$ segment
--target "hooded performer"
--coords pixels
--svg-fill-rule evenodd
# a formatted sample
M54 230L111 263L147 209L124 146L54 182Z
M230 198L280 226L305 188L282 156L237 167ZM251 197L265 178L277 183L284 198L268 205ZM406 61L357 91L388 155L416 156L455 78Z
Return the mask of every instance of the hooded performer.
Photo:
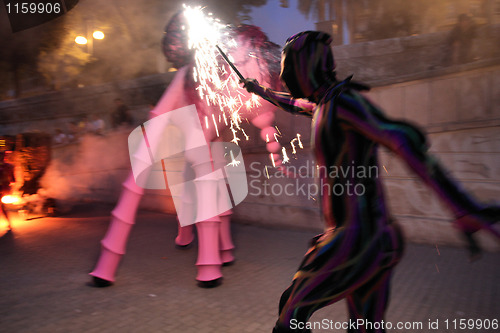
M274 91L259 85L256 80L248 79L243 82L248 91L255 93L284 110L312 117L314 153L320 172L322 214L326 224L326 231L315 238L293 279L291 286L282 294L279 306L279 318L273 332L311 332L296 323L306 323L315 311L346 297L351 321L356 321L360 319L373 323L382 321L388 304L390 281L393 269L402 257L404 244L401 231L388 212L380 178L328 177L327 170L344 169L353 165L368 170L372 167L378 167L377 152L379 145L383 145L399 156L439 197L450 209L455 219L455 224L461 231L468 242L471 255L476 256L480 250L473 238L473 233L481 229L488 230L500 238L500 233L491 227L500 217L500 207L487 207L470 197L427 152L428 144L424 135L419 129L409 123L388 119L383 112L358 92L368 87L352 82L350 77L343 81L338 81L335 74L335 64L330 44L332 40L328 34L314 31L305 31L289 38L282 52L282 67L280 76L291 95ZM353 187L361 183L366 191L359 195L334 195L333 189L339 185L344 187L349 184ZM382 328L375 330L360 325L355 329L348 332L385 332Z

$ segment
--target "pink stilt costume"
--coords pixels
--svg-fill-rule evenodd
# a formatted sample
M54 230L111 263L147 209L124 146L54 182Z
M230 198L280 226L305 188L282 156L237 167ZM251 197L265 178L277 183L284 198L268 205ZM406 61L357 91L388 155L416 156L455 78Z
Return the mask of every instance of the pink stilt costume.
M175 77L151 114L150 119L179 108L195 104L197 109L200 122L204 123L205 117L212 118L212 115L219 115L220 110L203 102L198 96L192 73L192 65L193 51L187 47L186 29L181 28L186 24L181 12L173 17L166 28L163 44L164 52L168 60L179 69ZM94 285L101 287L110 285L114 282L117 269L121 259L125 252L126 244L130 232L135 222L135 216L144 190L136 184L131 172L124 183L120 198L112 214L111 220L107 233L101 243L102 247L101 255L95 268L90 274L93 278ZM234 260L233 251L234 247L230 230L231 209L196 224L198 239L198 258L196 264L198 268L196 279L201 287L214 287L220 284L222 278L221 265L231 264ZM248 58L249 49L264 48L268 51L275 47L267 42L267 38L257 27L244 26L235 30L248 45L238 48L239 52L243 52L240 58ZM272 125L275 108L271 105L266 105L252 115L246 115L254 125L271 135L276 131ZM183 201L183 205L213 205L206 200L215 200L213 194L220 181L216 179L205 179L194 182L199 196L207 198L194 203L187 198ZM217 165L223 158L215 159L210 156L201 163L197 163L199 156L185 156L191 165L196 177L199 178L222 166ZM240 64L245 75L266 74L259 77L270 84L272 80L272 70L263 71L260 66L269 66L265 62L256 65L251 63ZM182 226L179 223L178 234L174 242L180 247L187 247L194 239L194 225ZM214 127L203 128L203 133L207 143L217 139ZM279 150L279 144L272 139L267 148L273 153ZM208 151L209 155L218 153L213 151ZM186 212L197 210L186 208ZM280 165L278 158L275 163Z

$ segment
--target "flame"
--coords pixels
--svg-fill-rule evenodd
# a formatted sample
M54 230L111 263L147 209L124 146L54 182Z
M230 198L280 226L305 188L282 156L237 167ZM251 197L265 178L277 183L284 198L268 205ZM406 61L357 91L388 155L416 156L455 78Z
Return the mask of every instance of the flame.
M21 199L19 196L15 195L6 195L1 198L1 202L5 204L9 204L16 205L20 203L21 203Z

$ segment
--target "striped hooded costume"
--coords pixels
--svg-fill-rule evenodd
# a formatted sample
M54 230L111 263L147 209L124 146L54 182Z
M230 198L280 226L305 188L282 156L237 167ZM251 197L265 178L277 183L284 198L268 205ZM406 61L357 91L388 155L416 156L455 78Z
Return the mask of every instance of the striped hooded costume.
M466 239L472 256L478 254L479 248L471 234L484 227L500 238L499 234L490 226L500 218L500 207L487 207L477 202L455 183L432 156L427 153L428 146L424 134L415 126L406 122L392 120L358 91L369 89L361 84L352 82L350 77L342 81L337 80L335 74L335 64L330 44L332 40L328 34L314 31L305 31L289 38L282 54L282 67L280 77L291 94L273 91L260 85L255 80L247 79L244 83L247 90L257 94L288 112L313 117L312 132L314 154L319 168L322 213L326 226L325 232L314 239L290 285L282 295L279 307L279 318L273 332L310 332L306 329L300 330L290 323L305 323L317 310L346 297L351 321L362 319L372 323L383 321L388 302L392 270L402 257L404 244L401 232L388 212L381 182L377 177L365 177L357 178L352 173L343 177L329 177L328 171L333 169L340 170L355 166L367 170L378 167L377 152L379 146L383 145L403 159L407 164L449 207ZM362 185L363 192L348 195L346 190L340 196L334 187ZM368 327L358 326L348 332L377 332Z

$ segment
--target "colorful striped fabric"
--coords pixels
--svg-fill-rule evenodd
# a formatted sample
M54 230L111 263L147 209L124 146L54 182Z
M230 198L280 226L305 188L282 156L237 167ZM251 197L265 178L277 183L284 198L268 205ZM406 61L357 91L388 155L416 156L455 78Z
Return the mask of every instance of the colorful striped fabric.
M323 234L315 238L293 279L292 285L282 294L279 309L279 319L273 332L300 332L289 328L291 321L305 323L315 311L343 298L347 300L351 320L363 319L373 323L382 321L388 304L390 280L393 269L402 256L404 245L402 233L389 214L378 172L377 150L380 144L398 155L439 197L449 208L465 236L472 254L476 254L479 249L471 234L483 227L500 238L500 234L490 226L500 220L500 210L498 206L486 207L467 194L449 175L434 157L427 153L428 145L425 135L415 126L407 122L392 120L360 93L364 86L353 82L349 78L341 82L329 79L319 84L311 82L311 76L295 70L297 80L302 80L307 83L297 83L295 87L302 90L298 96L275 92L259 85L256 81L246 80L244 87L288 112L313 116L313 147L318 166L322 213L327 227ZM296 60L287 63L295 69L309 63L300 57L315 55L302 44L297 47ZM351 332L373 332L364 326ZM291 98L296 97L306 97L309 101ZM287 87L291 87L290 81L285 81ZM353 168L357 172L344 172ZM299 50L308 50L304 55ZM295 47L288 44L285 49ZM340 174L333 170L344 170ZM309 85L315 89L305 88Z

